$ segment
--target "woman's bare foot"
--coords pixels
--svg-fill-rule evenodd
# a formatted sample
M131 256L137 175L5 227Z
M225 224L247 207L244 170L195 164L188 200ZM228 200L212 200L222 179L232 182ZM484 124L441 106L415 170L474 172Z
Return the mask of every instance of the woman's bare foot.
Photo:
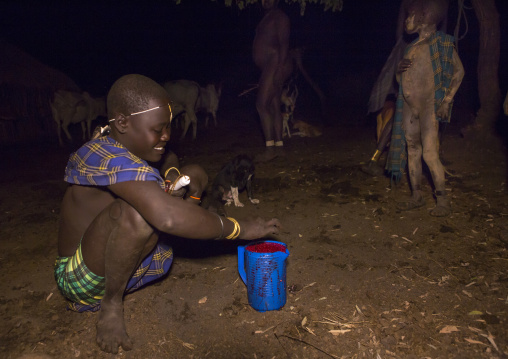
M131 350L133 346L133 342L128 336L126 331L123 313L123 305L121 302L119 305L111 304L105 306L102 302L96 327L97 332L96 337L97 343L102 350L109 353L117 354L120 346L125 350Z

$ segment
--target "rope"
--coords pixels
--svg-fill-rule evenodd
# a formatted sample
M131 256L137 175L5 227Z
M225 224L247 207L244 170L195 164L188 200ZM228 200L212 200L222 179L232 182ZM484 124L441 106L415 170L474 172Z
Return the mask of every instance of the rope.
M238 95L238 97L240 97L258 88L259 86L259 84L255 84L254 86L250 88L245 90Z
M468 20L464 9L469 9L470 11L471 7L467 7L463 4L465 0L458 0L458 10L457 23L454 31L455 45L455 46L457 53L459 52L458 47L458 42L464 38L468 32ZM461 35L459 35L460 26L461 18L464 18L465 28L465 32Z

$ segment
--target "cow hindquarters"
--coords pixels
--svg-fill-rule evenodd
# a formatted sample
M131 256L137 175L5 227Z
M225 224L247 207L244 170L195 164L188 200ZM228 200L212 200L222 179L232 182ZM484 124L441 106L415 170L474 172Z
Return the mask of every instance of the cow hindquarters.
M61 127L61 120L59 116L58 111L53 103L50 103L50 105L52 113L53 118L56 123L58 140L61 147L63 147L63 141L61 137L62 128Z
M197 118L195 113L193 110L189 110L185 113L184 118L184 128L180 138L183 140L191 124L192 124L192 139L195 140L197 136Z

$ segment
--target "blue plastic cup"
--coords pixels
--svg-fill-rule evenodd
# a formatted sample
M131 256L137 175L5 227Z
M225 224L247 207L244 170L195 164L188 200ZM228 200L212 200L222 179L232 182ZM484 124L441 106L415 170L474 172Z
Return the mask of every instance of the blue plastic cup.
M290 255L286 245L282 242L265 240L256 242L243 246L238 246L238 261L239 273L241 278L247 287L249 304L257 311L262 312L273 310L277 310L283 307L286 302L286 267L285 260ZM284 251L279 251L264 253L255 252L259 247L254 246L261 244L269 244L271 243L277 244L284 247Z

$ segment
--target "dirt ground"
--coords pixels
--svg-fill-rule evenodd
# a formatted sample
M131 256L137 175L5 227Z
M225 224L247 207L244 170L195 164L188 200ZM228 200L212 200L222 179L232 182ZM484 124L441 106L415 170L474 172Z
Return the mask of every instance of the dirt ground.
M448 218L433 218L428 213L434 204L430 182L424 181L426 207L408 212L399 212L395 203L410 196L407 178L392 188L388 177L370 177L359 170L359 165L369 159L375 148L374 125L361 120L360 111L352 111L334 124L325 126L323 136L316 138L293 137L286 140L286 156L256 166L254 194L261 202L257 205L249 203L244 193L239 197L247 204L242 208L228 207L228 215L236 217L251 216L278 217L285 228L277 239L287 244L290 254L287 260L287 304L280 310L261 313L249 307L246 287L239 277L237 262L237 242L195 241L173 238L175 258L171 271L165 279L125 297L126 328L136 344L130 352L121 351L116 357L129 358L502 358L508 357L508 212L506 150L499 139L482 146L460 135L460 127L449 126L442 143L442 158L450 174L447 178L447 189L452 200L453 212ZM109 358L115 356L101 352L95 343L95 325L98 314L66 312L65 301L57 290L53 276L60 201L64 191L63 172L70 150L49 145L34 147L26 146L2 151L3 167L0 190L0 314L0 358ZM201 121L197 141L175 141L171 145L184 163L200 163L212 178L224 163L240 153L255 155L263 142L255 113L242 107L223 105L219 113L219 127L205 130Z

